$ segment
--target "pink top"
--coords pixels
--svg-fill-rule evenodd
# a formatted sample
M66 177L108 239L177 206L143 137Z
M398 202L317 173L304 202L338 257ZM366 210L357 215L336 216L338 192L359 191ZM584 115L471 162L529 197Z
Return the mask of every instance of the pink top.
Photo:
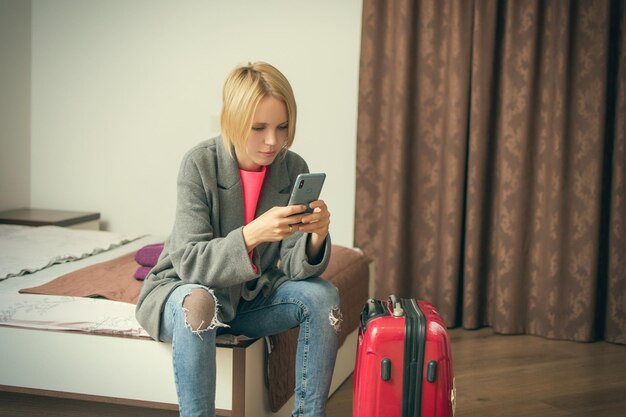
M255 214L267 169L264 165L260 171L248 171L241 169L239 170L242 184L244 201L244 223L248 224L255 218ZM257 267L252 263L253 271L258 272ZM252 251L249 255L252 261Z
M245 224L247 224L254 219L259 197L263 184L267 169L264 165L260 171L248 171L240 169L240 175L242 184L244 199L244 218Z

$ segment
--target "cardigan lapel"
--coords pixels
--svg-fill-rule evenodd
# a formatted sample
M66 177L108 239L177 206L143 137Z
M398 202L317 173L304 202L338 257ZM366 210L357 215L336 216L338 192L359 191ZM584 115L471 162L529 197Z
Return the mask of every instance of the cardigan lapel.
M235 157L230 155L225 147L223 140L220 135L216 141L217 169L217 184L219 193L221 237L225 236L232 231L244 224L244 213L243 190L240 177L238 164Z

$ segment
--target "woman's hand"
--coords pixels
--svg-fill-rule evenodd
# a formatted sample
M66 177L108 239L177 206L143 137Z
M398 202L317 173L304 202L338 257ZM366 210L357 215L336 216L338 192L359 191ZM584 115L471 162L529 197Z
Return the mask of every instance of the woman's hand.
M318 263L323 253L321 250L324 246L325 240L329 232L330 218L330 213L324 201L322 200L318 200L311 203L310 207L314 209L312 214L306 214L302 216L302 224L299 225L299 231L306 233L310 233L311 235L307 243L307 254L310 263L314 264Z
M300 214L306 210L306 206L302 205L293 205L284 207L278 206L272 208L243 227L243 234L248 252L252 251L255 247L264 242L272 242L282 240L300 230L302 225L299 224L306 215Z

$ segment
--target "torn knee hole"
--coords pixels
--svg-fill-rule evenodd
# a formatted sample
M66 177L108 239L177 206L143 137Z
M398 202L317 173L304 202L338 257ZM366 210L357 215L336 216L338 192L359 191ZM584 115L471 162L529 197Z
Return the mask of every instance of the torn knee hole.
M340 332L341 330L341 324L343 320L343 316L339 307L337 306L336 306L332 308L330 312L329 319L330 324L336 332Z
M184 298L182 306L185 316L185 323L192 331L197 333L218 327L224 326L217 318L217 310L218 304L213 293L208 290L198 288L193 290Z

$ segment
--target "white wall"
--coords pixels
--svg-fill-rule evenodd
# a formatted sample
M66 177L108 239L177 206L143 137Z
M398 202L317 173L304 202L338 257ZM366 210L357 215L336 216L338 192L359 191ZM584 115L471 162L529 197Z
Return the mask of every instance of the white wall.
M30 23L31 7L30 1L17 0L0 0L0 211L30 206L30 89L31 27Z
M357 98L362 0L185 1L181 2L142 0L89 1L81 0L33 0L32 35L32 206L36 207L100 211L108 231L169 234L175 210L175 182L181 156L192 146L217 132L223 79L239 63L261 60L275 64L291 81L299 107L298 131L293 149L307 160L312 171L326 171L327 179L323 196L332 211L331 231L335 243L353 245Z

